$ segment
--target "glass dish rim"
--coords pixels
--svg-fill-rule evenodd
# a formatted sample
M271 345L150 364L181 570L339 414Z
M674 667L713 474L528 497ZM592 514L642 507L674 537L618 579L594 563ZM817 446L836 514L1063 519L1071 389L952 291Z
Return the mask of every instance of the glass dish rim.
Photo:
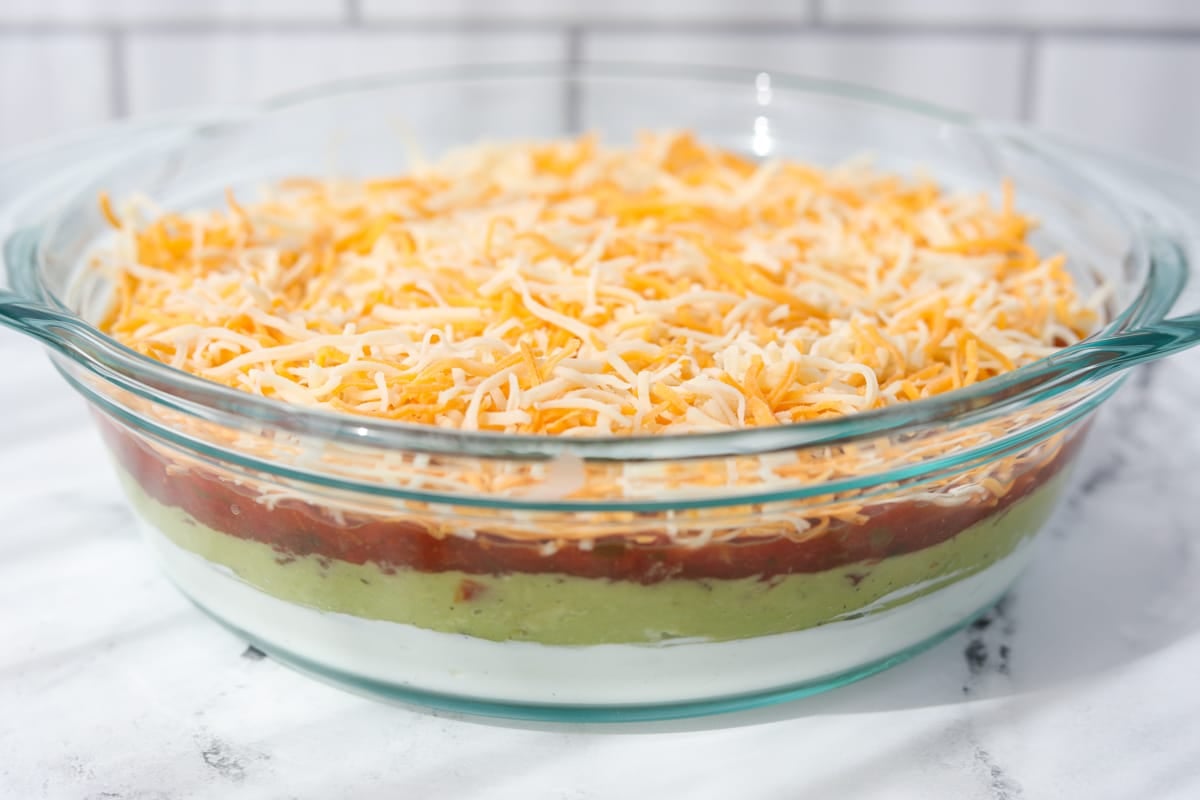
M359 446L488 458L552 458L566 453L587 460L656 461L757 455L815 445L835 445L890 434L909 434L932 426L973 424L1011 412L1077 387L1079 381L1057 379L1047 388L1046 365L1056 359L1077 364L1076 356L1107 336L1163 317L1178 295L1178 287L1156 279L1157 258L1147 254L1144 227L1129 220L1126 205L1113 201L1109 191L1055 158L1053 164L1091 188L1126 219L1137 253L1150 267L1136 297L1093 337L994 379L931 397L834 419L718 432L600 437L570 437L445 429L302 407L245 393L165 365L121 345L80 318L44 285L41 267L45 232L57 223L18 233L9 244L8 268L13 287L26 298L51 304L54 321L84 343L76 349L100 358L81 364L109 380L117 374L127 390L155 403L203 420L242 429L265 424L276 430ZM766 72L773 89L864 102L884 111L899 111L968 130L978 136L1029 148L1029 142L1011 137L1003 126L990 126L975 116L850 83L771 70L691 65L585 61L580 63L477 64L415 69L330 82L247 105L244 112L181 127L182 138L167 143L172 150L270 114L313 101L383 88L462 82L599 78L689 81L717 86L749 85ZM140 153L107 166L106 174L147 155Z

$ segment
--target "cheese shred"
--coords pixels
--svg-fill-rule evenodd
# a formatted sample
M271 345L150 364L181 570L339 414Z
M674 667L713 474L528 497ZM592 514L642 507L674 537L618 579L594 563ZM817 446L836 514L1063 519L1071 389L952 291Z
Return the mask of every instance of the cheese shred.
M1094 303L1081 298L1061 256L1038 254L1027 240L1035 222L1016 210L1013 185L1005 181L998 202L983 194L951 194L930 181L880 172L861 160L826 170L784 159L758 163L680 132L642 133L631 147L605 147L592 135L569 141L480 145L403 176L368 180L288 179L250 203L226 193L226 209L147 215L135 201L116 208L102 195L100 209L118 230L115 242L96 255L116 291L102 330L142 354L233 388L298 404L445 428L567 435L622 435L731 429L824 419L919 399L987 380L1089 335L1101 322Z

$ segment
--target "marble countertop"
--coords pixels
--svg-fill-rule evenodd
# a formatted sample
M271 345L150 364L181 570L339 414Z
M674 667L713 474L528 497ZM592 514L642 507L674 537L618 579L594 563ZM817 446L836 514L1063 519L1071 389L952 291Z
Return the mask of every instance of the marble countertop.
M34 345L0 329L0 487L0 798L180 799L187 798L563 798L940 798L1006 800L1021 798L1196 798L1200 790L1200 524L1193 492L1200 464L1200 352L1139 372L1101 414L1069 500L1039 544L1038 559L1005 601L978 625L891 671L825 695L753 712L662 724L570 726L489 721L378 704L316 682L268 660L203 616L171 588L143 549L83 406Z

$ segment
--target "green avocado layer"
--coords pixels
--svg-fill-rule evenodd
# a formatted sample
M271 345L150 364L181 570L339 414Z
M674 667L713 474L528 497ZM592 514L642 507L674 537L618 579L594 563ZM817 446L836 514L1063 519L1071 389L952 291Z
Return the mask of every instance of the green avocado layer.
M179 509L165 506L147 495L124 473L125 488L139 514L178 546L233 571L240 579L279 599L317 609L498 641L516 640L563 645L653 642L676 638L731 640L800 630L838 619L891 608L978 572L1011 553L1021 541L1035 533L1049 515L1065 481L1061 474L1014 504L937 545L877 562L862 562L820 572L795 574L771 579L671 579L652 584L555 574L476 575L457 571L430 573L403 568L385 571L373 564L354 564L312 556L287 557L267 545L225 534L204 526Z

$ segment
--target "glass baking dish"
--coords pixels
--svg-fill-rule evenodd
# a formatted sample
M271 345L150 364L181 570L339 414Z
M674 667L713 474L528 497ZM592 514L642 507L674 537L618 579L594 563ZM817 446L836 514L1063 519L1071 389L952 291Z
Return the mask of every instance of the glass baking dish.
M246 110L132 127L28 155L3 169L37 183L8 196L7 290L0 290L0 322L42 340L60 373L87 401L146 537L173 581L201 608L275 658L333 682L380 697L486 714L557 719L623 720L693 715L749 707L810 694L875 673L942 639L996 601L1032 558L1034 537L1059 502L1093 410L1117 389L1127 368L1196 343L1200 319L1168 316L1184 294L1195 249L1194 187L1167 171L1082 150L1015 126L1000 126L849 86L755 71L599 65L497 66L424 71L312 90ZM1079 284L1112 288L1104 328L1091 338L1014 372L945 395L834 420L725 433L591 439L449 431L294 407L207 382L133 353L96 330L110 287L85 265L90 250L110 232L96 198L142 192L169 209L204 206L286 175L357 176L400 172L416 158L487 138L562 137L593 129L619 143L641 128L691 128L707 141L760 157L779 155L827 164L869 152L882 169L928 172L950 187L992 191L1011 178L1023 209L1039 218L1038 247L1065 252Z

